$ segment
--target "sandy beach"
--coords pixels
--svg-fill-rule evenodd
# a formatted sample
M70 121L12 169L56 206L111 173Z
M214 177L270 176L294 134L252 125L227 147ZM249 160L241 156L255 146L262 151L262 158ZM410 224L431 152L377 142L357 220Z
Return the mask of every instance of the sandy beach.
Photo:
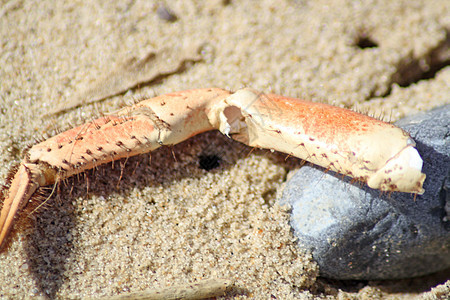
M9 169L20 162L27 147L58 132L146 97L192 88L215 87L234 90L244 87L350 108L394 121L450 102L450 68L445 66L449 60L450 1L299 1L223 1L31 1L11 0L0 3L0 184L4 183ZM65 299L110 296L152 288L191 283L202 279L221 278L233 280L234 285L222 299L443 299L450 294L449 271L422 278L380 282L339 282L318 278L319 270L310 254L297 247L289 223L289 210L276 204L276 196L291 171L301 167L301 160L283 154L251 149L216 132L207 132L173 147L163 147L153 153L106 165L63 183L45 208L30 216L30 226L16 233L8 251L0 254L0 297L5 299L36 298ZM145 76L125 88L101 99L87 100L81 96L114 76L118 77L130 62L151 57L149 69L139 69ZM199 167L199 156L216 156L220 165L209 172ZM111 90L118 86L113 80Z

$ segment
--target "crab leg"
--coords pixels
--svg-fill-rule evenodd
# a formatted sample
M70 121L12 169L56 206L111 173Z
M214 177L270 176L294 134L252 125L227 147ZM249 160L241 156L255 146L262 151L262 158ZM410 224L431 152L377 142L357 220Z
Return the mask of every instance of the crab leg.
M421 194L425 191L421 188L426 175L421 173L422 159L414 147L415 143L405 131L391 124L348 110L321 103L317 103L271 94L266 95L251 89L243 89L215 104L211 112L218 114L210 117L211 122L223 133L252 147L272 149L287 153L323 167L365 182L369 187L385 191L396 191Z
M40 187L49 185L71 176L105 163L131 156L152 151L163 145L172 145L183 141L196 134L213 129L205 114L205 104L230 96L229 92L219 89L200 89L164 95L141 102L131 107L127 107L106 117L101 118L59 134L30 148L16 173L13 177L8 190L2 191L4 199L0 216L0 249L5 243L8 235L19 214L29 203L34 192Z
M422 184L426 176L421 173L422 161L414 146L414 141L402 130L390 124L341 108L271 94L266 95L250 89L243 89L233 93L220 89L212 88L186 91L164 95L142 101L134 105L62 133L32 147L20 165L7 190L2 191L4 199L0 217L0 248L4 245L18 215L26 207L35 191L44 186L54 184L63 179L111 161L152 151L163 145L174 145L202 132L217 129L234 139L253 147L273 149L307 160L313 163L363 181L371 187L385 191L397 191L423 194Z

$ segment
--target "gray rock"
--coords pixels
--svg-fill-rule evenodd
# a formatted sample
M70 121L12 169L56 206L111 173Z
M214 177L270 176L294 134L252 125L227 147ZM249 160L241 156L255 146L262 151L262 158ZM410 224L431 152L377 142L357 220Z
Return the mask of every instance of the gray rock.
M350 180L332 172L324 173L322 168L310 166L303 167L288 181L280 199L280 204L288 204L292 206L291 224L300 246L310 250L320 267L320 274L325 277L337 279L358 279L363 280L408 278L436 272L450 267L450 110L450 104L437 109L399 121L398 125L410 133L417 143L417 148L424 161L423 171L427 176L424 186L426 193L416 196L404 193L382 193L357 183L351 183Z

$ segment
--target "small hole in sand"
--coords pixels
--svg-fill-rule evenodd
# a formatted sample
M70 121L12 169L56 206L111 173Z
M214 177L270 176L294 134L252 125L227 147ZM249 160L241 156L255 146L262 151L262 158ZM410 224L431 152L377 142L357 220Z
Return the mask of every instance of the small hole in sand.
M356 39L356 43L355 44L358 48L363 49L370 48L374 48L378 47L378 44L369 37L366 35L361 35Z

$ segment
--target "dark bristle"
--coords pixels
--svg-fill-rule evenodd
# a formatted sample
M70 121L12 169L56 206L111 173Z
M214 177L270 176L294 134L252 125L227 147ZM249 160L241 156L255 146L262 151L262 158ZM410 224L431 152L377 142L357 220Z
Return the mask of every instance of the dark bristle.
M16 238L17 234L34 227L34 220L31 216L42 208L47 210L51 204L47 200L52 199L48 197L51 195L51 190L49 193L48 189L39 188L33 195L22 210L18 212L14 218L14 226L11 231L2 248L3 251L8 250L12 243ZM12 168L9 173L7 179L7 184L2 187L0 193L0 201L2 207L6 196L6 191L9 187L11 181L17 171L19 164Z
M101 126L94 120L93 119L92 123L94 126L96 130L102 129L101 128Z
M18 163L11 167L11 169L9 169L7 176L6 174L6 179L5 184L3 189L2 187L2 192L6 189L10 187L13 179L19 169L20 165L20 163ZM3 192L2 194L4 194ZM3 204L3 201L2 202Z
M45 191L40 188L33 195L28 202L24 209L17 214L15 223L15 227L14 231L21 231L28 228L32 227L34 225L32 216L38 212L42 209L48 209L51 205L50 200L54 197L51 197L51 191Z
M23 156L26 156L27 155L29 151L34 145L26 145L23 151L22 150Z

